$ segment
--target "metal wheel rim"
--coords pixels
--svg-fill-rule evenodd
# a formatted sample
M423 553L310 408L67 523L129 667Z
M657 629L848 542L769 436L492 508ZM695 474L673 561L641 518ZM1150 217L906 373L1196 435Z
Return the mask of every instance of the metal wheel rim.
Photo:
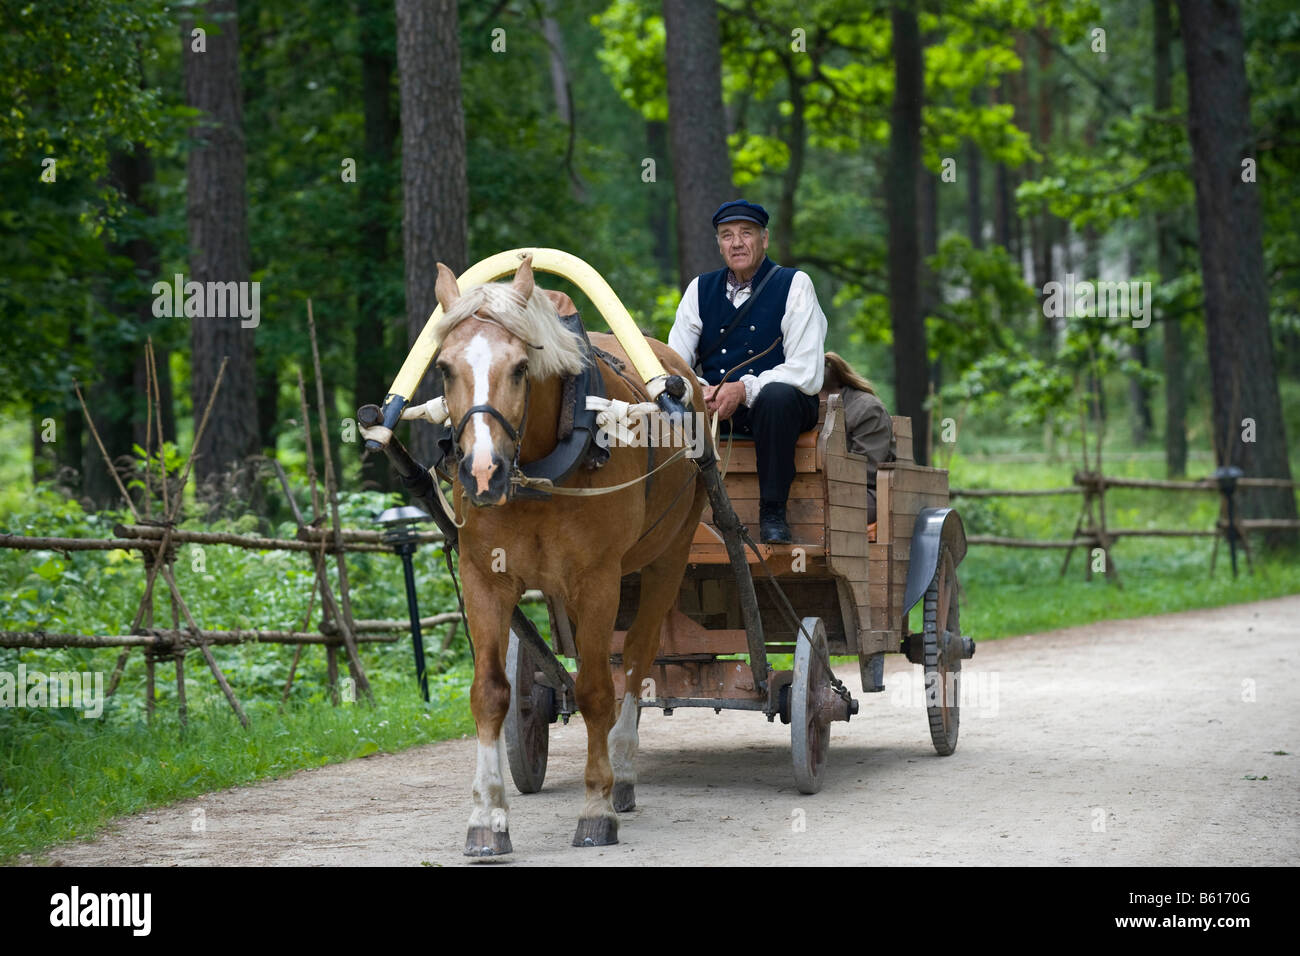
M804 618L803 628L812 638L811 643L801 632L797 638L790 695L791 739L795 781L800 792L810 794L818 792L822 786L829 747L830 723L819 718L819 703L829 687L826 671L817 661L828 661L828 650L824 624L820 618Z
M945 545L941 550L935 575L924 597L924 665L927 717L933 745L940 755L947 756L955 751L959 734L961 659L956 653L956 648L941 640L944 630L955 636L960 635L956 572L949 549Z

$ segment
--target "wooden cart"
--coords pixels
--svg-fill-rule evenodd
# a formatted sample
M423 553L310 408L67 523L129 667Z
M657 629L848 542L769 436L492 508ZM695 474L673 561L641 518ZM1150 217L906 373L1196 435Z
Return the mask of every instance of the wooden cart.
M794 541L791 545L761 546L747 554L762 618L762 646L766 653L795 655L791 671L750 665L755 657L742 615L738 579L707 507L696 534L678 602L664 624L660 650L651 675L639 689L641 708L656 707L670 715L677 707L754 710L790 725L795 782L803 793L821 788L832 721L850 719L859 706L829 670L830 655L858 657L863 693L883 692L883 654L902 653L924 669L928 723L933 744L940 755L952 754L957 744L961 661L974 653L973 641L960 635L956 568L965 555L966 541L959 515L948 507L948 472L913 462L910 418L893 418L898 460L877 469L877 525L867 528L867 459L848 452L839 395L822 402L817 428L802 435L796 445L796 473L786 510ZM574 712L572 683L549 680L527 646L512 632L507 666L514 691L505 729L511 773L521 793L539 790L545 775L549 724ZM718 455L725 472L726 495L754 541L758 540L759 491L753 442L738 440ZM637 609L639 574L625 576L611 659L616 699L624 695L623 639ZM549 603L552 643L557 654L576 659L576 646L562 607ZM908 611L923 599L923 625L918 633L908 633ZM793 620L769 573L800 619Z

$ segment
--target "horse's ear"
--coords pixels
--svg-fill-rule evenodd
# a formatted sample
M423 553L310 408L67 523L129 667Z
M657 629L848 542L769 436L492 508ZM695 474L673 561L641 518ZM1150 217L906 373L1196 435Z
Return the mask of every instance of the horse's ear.
M524 256L523 260L517 270L512 283L512 288L521 294L526 302L530 299L534 288L534 277L531 264L533 255L529 254Z
M444 312L448 312L460 296L457 280L455 275L450 268L441 262L437 262L438 275L435 287L436 297Z

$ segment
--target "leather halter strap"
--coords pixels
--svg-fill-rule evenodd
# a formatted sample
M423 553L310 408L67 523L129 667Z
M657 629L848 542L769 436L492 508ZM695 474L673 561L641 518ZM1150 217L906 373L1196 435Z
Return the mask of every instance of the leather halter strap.
M531 385L531 377L526 375L525 380L526 389L523 415L518 429L512 425L496 407L490 404L477 404L468 409L453 430L453 442L456 453L463 458L463 453L460 447L460 439L471 417L477 413L486 413L496 418L516 446L513 467L517 469L522 443L523 430L526 426ZM530 349L541 350L543 346L527 342L496 319L476 312L466 318L491 323L497 325L521 341ZM441 344L434 354L432 361L436 362L442 350Z
M511 439L517 442L520 438L518 430L513 426L495 406L488 404L481 404L473 406L465 412L453 433L455 441L459 444L461 436L471 416L480 411L491 415L497 419Z

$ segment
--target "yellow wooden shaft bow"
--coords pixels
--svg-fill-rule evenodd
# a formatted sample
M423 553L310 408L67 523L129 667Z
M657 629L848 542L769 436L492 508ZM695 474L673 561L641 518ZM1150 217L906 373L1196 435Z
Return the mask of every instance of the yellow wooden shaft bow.
M519 248L498 253L475 264L458 277L458 285L463 290L513 274L527 255L532 254L532 270L554 274L572 281L590 299L602 316L648 387L652 400L663 390L667 373L627 310L607 283L594 268L579 258L563 251L549 248ZM443 310L439 304L434 310L410 351L395 379L383 406L385 423L396 418L422 380L439 345L432 332Z

